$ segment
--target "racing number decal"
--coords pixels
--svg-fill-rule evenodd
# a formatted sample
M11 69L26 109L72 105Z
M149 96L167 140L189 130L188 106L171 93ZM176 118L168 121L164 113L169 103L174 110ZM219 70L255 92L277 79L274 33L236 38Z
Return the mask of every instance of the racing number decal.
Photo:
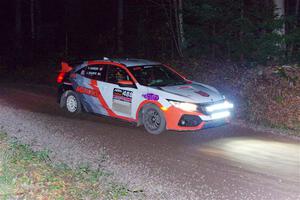
M123 89L114 88L113 93L113 100L118 100L131 103L132 101L132 91L122 90Z
M113 97L112 108L114 111L123 113L129 115L131 115L132 96L132 91L125 90L117 88L114 88L113 93Z

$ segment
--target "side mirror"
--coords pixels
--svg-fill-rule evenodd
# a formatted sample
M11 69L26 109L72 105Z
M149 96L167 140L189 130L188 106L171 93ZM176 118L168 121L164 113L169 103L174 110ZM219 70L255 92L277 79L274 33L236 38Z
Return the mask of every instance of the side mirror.
M134 83L132 81L128 80L120 80L119 82L118 80L118 85L121 87L135 87Z

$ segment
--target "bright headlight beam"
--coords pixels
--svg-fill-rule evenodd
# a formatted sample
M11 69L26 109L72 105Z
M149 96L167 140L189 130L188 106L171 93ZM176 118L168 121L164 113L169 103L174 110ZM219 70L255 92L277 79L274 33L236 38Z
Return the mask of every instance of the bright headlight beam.
M195 104L182 102L170 101L169 101L171 104L177 108L181 109L182 110L190 112L194 112L197 111L197 105Z
M190 111L196 111L197 109L197 105L190 103L180 103L179 108L183 110Z
M205 108L207 112L213 112L217 110L228 109L229 109L233 108L233 104L228 102L229 101L225 101L222 103L216 104L208 106Z

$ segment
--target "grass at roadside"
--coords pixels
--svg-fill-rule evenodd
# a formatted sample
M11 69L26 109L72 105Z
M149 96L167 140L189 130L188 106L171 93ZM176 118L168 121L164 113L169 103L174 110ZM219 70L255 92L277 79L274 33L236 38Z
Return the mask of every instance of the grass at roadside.
M6 134L0 132L0 199L56 199L60 200L67 199L116 199L125 198L130 192L125 186L109 181L110 174L102 170L92 170L87 166L83 166L73 169L64 164L54 165L50 160L47 151L41 151L35 152L27 145L21 144L17 141L12 140L7 137Z

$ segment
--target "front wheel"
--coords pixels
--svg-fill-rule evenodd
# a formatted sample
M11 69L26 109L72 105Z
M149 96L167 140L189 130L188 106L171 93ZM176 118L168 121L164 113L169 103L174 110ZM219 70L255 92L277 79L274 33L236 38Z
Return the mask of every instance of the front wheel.
M163 112L157 107L154 105L146 105L143 109L143 123L145 128L149 133L154 134L159 134L166 130L166 120L165 120Z

